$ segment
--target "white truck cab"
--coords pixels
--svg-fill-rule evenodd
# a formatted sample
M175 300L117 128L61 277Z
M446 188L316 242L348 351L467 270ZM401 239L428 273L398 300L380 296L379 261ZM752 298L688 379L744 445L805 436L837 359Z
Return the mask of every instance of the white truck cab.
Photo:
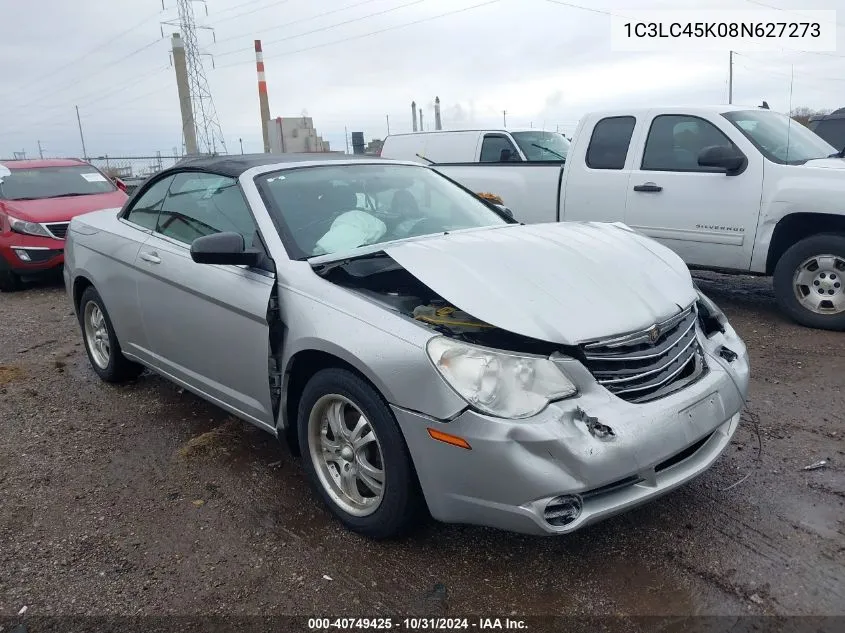
M454 130L390 135L386 137L381 153L383 158L420 162L425 164L472 163L561 163L565 161L570 142L561 133L535 129L519 129Z
M845 165L836 148L785 115L756 107L728 106L698 106L609 111L587 114L578 125L565 165L554 173L507 168L488 169L481 165L435 166L437 170L473 190L498 194L519 220L531 222L582 220L622 222L673 249L692 267L773 275L776 295L781 308L799 322L812 327L845 330Z

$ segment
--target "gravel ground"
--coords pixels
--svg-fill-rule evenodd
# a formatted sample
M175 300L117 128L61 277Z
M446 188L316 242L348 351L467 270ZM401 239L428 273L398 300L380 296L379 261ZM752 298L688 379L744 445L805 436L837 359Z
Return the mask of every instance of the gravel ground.
M309 491L299 463L272 438L150 373L118 388L100 382L89 368L75 319L60 285L41 285L0 297L0 618L16 616L25 605L27 616L197 614L399 615L414 614L746 615L845 615L845 425L845 334L808 330L788 322L777 312L768 280L703 274L699 284L722 306L748 344L752 360L750 402L731 447L710 471L684 488L642 508L562 539L531 538L482 528L426 523L403 541L371 543L340 528ZM803 468L822 459L829 464L811 472Z

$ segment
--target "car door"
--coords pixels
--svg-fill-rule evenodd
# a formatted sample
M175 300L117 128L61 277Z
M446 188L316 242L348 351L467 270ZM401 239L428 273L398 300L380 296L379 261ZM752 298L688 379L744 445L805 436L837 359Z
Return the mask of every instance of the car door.
M103 248L102 252L110 258L114 265L104 266L97 284L100 294L108 308L111 319L124 353L144 361L148 361L146 336L140 316L138 302L139 271L137 264L139 251L150 235L155 226L158 214L173 176L152 182L120 215L114 235L108 236L109 248Z
M274 426L268 368L270 352L267 314L275 277L271 271L239 266L194 263L190 255L190 244L198 237L224 231L240 232L247 246L263 248L251 211L235 179L203 172L180 172L174 177L152 233L139 252L139 268L143 273L139 285L139 302L152 362L157 370L210 400L257 424Z
M684 114L660 114L652 118L647 136L629 183L626 208L626 223L677 252L688 264L733 269L746 269L750 264L759 211L763 174L762 160L755 154L748 157L748 165L738 175L727 175L722 171L698 165L698 155L704 148L716 145L727 146L737 153L743 153L724 132L711 122L700 117Z

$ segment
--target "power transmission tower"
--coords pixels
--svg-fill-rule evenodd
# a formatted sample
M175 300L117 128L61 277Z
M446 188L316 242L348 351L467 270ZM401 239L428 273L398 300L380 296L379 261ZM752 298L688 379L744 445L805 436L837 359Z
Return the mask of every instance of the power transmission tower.
M192 3L198 1L205 3L206 0L176 0L178 11L178 22L164 22L180 28L184 47L187 67L190 98L195 126L198 152L202 154L227 154L224 137L206 76L202 60L203 54L199 48L196 31L207 27L197 25Z

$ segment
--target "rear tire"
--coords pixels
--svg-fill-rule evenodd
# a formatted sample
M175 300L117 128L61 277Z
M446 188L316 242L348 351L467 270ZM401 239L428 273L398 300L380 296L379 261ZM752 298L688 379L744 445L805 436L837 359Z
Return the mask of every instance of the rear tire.
M777 301L782 310L795 321L807 327L839 331L845 330L845 234L820 234L801 240L788 249L777 263L774 274L774 288Z
M332 512L351 530L374 539L392 538L402 534L421 516L422 501L414 469L403 437L392 413L376 390L360 377L346 369L330 368L317 372L304 387L298 413L298 437L304 467L314 488Z
M0 271L0 291L7 292L13 292L22 288L22 282L20 276L11 271Z
M86 350L91 366L101 379L110 383L119 383L135 378L143 372L144 367L127 359L123 354L112 324L101 297L93 286L89 286L82 294L79 307L79 319Z

